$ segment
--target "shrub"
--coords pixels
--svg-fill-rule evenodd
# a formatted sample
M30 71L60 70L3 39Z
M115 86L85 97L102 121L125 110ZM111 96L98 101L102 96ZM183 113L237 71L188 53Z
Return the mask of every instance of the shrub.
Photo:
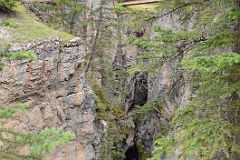
M0 0L0 10L11 10L15 5L18 0Z
M37 60L37 56L33 50L23 50L25 51L10 52L5 53L2 55L11 59L18 60L29 59L33 60Z

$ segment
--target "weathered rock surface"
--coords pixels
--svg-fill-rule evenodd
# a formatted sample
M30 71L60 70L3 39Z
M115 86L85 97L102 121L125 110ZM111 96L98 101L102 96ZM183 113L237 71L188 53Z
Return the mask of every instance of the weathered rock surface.
M37 132L47 127L59 127L76 134L76 138L67 145L59 146L53 150L47 159L52 160L92 160L96 159L96 151L100 142L99 142L97 129L95 123L95 104L93 92L91 86L88 84L82 71L84 64L84 60L85 54L83 46L81 44L80 39L77 38L64 45L59 39L55 39L37 42L33 42L25 44L13 44L10 49L12 51L33 49L38 56L38 61L32 61L27 60L21 61L9 61L7 67L2 71L0 71L0 105L4 105L16 102L24 102L29 104L30 108L23 112L16 113L13 119L10 120L6 119L3 123L6 127L11 127L19 131L28 131Z
M149 155L152 151L154 145L154 141L157 136L162 134L166 134L168 130L168 121L172 116L177 107L185 105L188 99L191 95L191 86L189 82L187 73L183 73L179 64L180 60L183 58L180 54L179 56L175 57L170 61L164 64L157 69L156 73L135 73L134 75L130 75L125 79L126 84L125 91L126 95L125 100L124 111L127 113L136 108L136 106L140 107L149 101L159 99L162 103L162 110L160 111L155 110L151 112L146 115L147 118L142 117L134 121L134 125L132 127L135 133L130 133L135 135L132 139L132 143L128 142L128 146L129 148L135 145L145 151ZM135 31L130 29L131 32L139 36L155 36L156 33L152 32L150 28L152 25L159 26L162 28L181 29L182 25L178 19L178 16L168 15L170 16L158 16L162 18L154 20L156 21L152 24L145 24L143 29L140 31ZM137 48L125 42L122 46L122 55L117 54L114 63L116 69L127 68L134 64L139 63L136 58L140 50ZM186 26L186 23L184 27L192 27L190 26Z

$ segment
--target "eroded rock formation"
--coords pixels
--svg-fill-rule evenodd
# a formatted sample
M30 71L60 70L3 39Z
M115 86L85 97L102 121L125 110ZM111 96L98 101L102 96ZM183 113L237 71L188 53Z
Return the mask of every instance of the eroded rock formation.
M4 121L3 123L5 127L11 127L18 131L27 131L38 132L46 127L59 127L76 134L76 138L67 145L59 146L51 152L47 159L53 160L64 160L68 159L75 160L91 160L96 159L96 149L99 145L100 141L95 121L95 103L92 88L86 80L83 72L85 52L80 40L77 38L65 44L58 39L54 39L23 44L14 43L10 48L11 51L24 50L32 49L38 56L38 61L32 61L27 60L19 61L11 61L9 65L0 73L0 82L1 86L0 91L0 105L4 105L16 102L24 102L29 104L30 108L23 112L19 112L13 119Z

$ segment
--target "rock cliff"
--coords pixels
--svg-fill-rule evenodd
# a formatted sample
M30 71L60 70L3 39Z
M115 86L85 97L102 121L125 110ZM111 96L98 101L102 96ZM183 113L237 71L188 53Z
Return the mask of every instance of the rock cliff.
M1 72L0 82L1 86L0 91L0 101L1 105L4 105L16 102L24 102L29 104L30 108L26 111L17 113L14 119L4 121L4 126L12 128L19 131L28 131L37 132L46 127L59 127L65 130L75 133L76 138L67 145L59 146L53 150L47 159L56 160L84 160L82 159L91 160L96 159L95 147L96 149L99 144L99 137L95 120L95 106L94 95L91 87L86 80L83 70L85 51L81 43L80 39L76 38L65 44L58 39L53 39L42 41L31 42L25 44L15 43L10 47L10 51L25 50L34 50L38 57L38 61L30 61L26 60L20 61L11 61L9 65Z

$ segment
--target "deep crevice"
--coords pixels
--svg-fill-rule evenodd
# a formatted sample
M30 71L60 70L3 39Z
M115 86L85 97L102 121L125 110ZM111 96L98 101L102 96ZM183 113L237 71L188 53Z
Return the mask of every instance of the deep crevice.
M136 145L134 145L128 149L125 153L125 158L126 156L125 160L139 160L139 155Z
M134 101L134 105L138 105L142 106L147 102L148 98L148 73L138 73L140 74L136 74L136 78L135 89L134 93L135 91Z

